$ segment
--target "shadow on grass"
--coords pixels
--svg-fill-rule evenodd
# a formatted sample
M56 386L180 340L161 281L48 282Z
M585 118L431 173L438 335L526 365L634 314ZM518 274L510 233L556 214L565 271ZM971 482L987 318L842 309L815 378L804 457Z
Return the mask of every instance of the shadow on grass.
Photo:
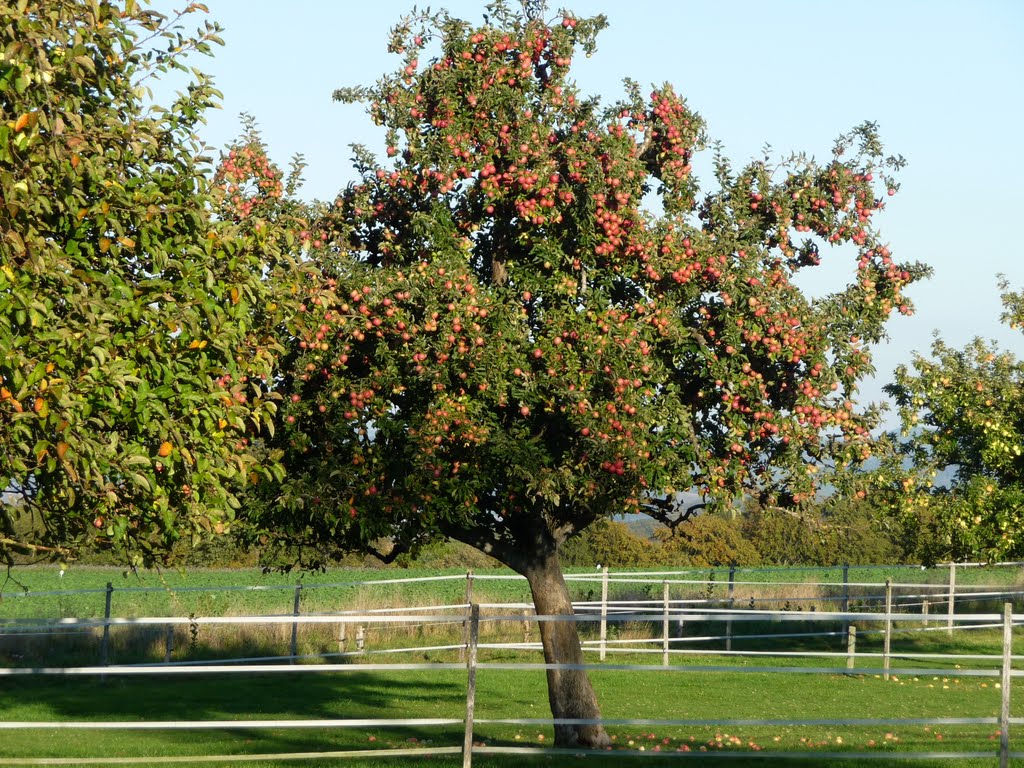
M465 700L465 673L446 670L380 674L358 671L353 666L339 665L339 673L211 674L133 677L27 677L5 678L0 689L0 712L5 720L144 721L287 719L323 720L425 717L461 717ZM415 745L425 743L452 745L461 743L462 725L337 728L247 728L243 722L211 730L121 731L61 731L34 730L9 732L0 744L0 755L79 757L118 754L219 754L300 752Z

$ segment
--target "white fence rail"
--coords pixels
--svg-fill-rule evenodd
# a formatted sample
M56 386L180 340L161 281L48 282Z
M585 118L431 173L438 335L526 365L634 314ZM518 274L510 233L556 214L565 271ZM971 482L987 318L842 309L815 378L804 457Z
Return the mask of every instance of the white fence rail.
M742 754L745 759L813 756L821 760L947 758L999 757L1002 766L1024 754L1010 751L1009 726L1024 724L1024 718L1010 717L1011 681L1024 675L1012 665L1024 657L1012 655L1013 628L1024 623L1024 614L1014 614L1009 602L1000 613L958 613L956 626L1001 626L1002 654L950 654L833 652L692 650L670 647L642 649L644 643L665 642L665 618L707 622L746 622L770 620L781 622L877 622L887 626L920 622L920 616L896 613L792 612L674 607L653 613L648 605L620 606L621 612L575 616L524 616L517 605L499 604L437 606L452 613L427 612L420 608L400 615L378 611L335 615L105 618L101 620L64 619L56 625L108 630L120 627L189 624L220 626L228 624L313 625L343 621L369 625L466 624L469 628L465 663L255 664L250 663L117 665L108 663L95 666L0 668L0 677L45 676L148 676L260 674L301 674L430 670L466 670L467 677L465 709L462 718L384 718L285 720L90 721L0 721L0 730L64 729L85 730L149 730L270 729L463 726L465 735L463 747L369 750L248 755L117 758L5 758L4 765L156 764L224 760L239 761L323 759L344 756L398 757L427 754L462 754L463 766L470 766L475 754L558 755L561 750L541 747L481 746L474 741L474 728L481 725L536 725L703 726L736 727L745 726L998 725L1000 732L999 752L922 752L884 753L841 751L812 753L771 751ZM955 718L750 719L718 720L688 719L627 719L475 718L477 672L567 669L597 669L612 672L822 674L849 674L849 663L838 666L733 666L726 664L670 664L670 656L690 653L727 658L744 655L838 659L882 660L882 667L856 667L855 674L930 675L997 678L1001 685L1001 705L999 717ZM639 623L663 627L662 637L636 639L630 653L645 651L663 654L662 664L560 664L479 660L479 651L494 648L534 648L536 644L480 643L480 625L531 622ZM927 659L946 665L933 668L891 667L891 659ZM990 667L964 669L950 664L966 659L992 662ZM604 750L564 750L565 755L608 755ZM605 638L602 647L609 651L611 642ZM638 753L615 752L624 756Z
M100 730L320 729L464 726L463 746L240 755L120 758L4 758L3 765L91 765L323 759L345 757L461 754L466 767L476 754L556 755L554 748L474 745L474 725L583 725L594 721L541 718L476 719L476 671L517 671L585 668L613 672L823 674L891 675L934 675L950 678L997 678L1002 691L999 717L803 719L603 719L605 726L805 726L998 725L999 752L743 752L744 759L814 757L820 760L862 759L999 758L1001 767L1024 753L1010 751L1010 726L1024 723L1010 714L1011 681L1024 676L1015 666L1024 656L1013 654L1013 629L1024 622L1024 614L1014 614L1012 601L1024 598L1022 585L957 585L957 570L971 565L949 565L949 578L940 584L887 581L883 583L850 580L848 567L839 582L763 581L736 578L738 569L714 569L729 576L727 581L690 577L710 570L569 574L567 581L600 585L600 598L575 601L576 616L535 616L528 602L482 602L473 600L474 583L521 578L502 574L468 574L311 585L219 587L222 592L294 590L292 610L286 615L114 617L114 593L166 591L162 588L134 587L4 594L4 598L86 594L103 595L103 618L0 619L0 640L78 633L100 634L97 666L0 666L0 679L33 676L156 676L198 675L387 673L420 670L466 670L466 705L461 718L378 718L281 720L71 721L0 721L0 731L24 731L37 729ZM302 611L303 593L313 589L465 580L465 602L312 613ZM283 625L291 628L289 652L280 656L172 661L173 628L261 626ZM597 627L597 639L583 639L584 652L599 654L599 664L568 665L481 660L479 654L495 650L538 651L529 628L546 621L574 621ZM891 650L892 637L917 632L958 632L1002 627L1002 653L921 653ZM165 628L168 640L164 663L111 664L111 634L133 627ZM410 647L371 648L366 640L366 627L444 626L461 628L461 641ZM299 628L319 625L338 626L340 642L348 628L355 628L355 651L298 655ZM759 597L760 604L794 602L837 604L842 610L772 610L738 607L744 587L819 589L825 594ZM370 656L429 651L460 651L459 663L367 663ZM838 637L839 650L776 650L757 647L762 639ZM480 642L480 626L510 625L523 629L523 642ZM660 588L660 599L612 599L612 586ZM808 625L815 631L741 632L747 624L771 622L784 629L793 622ZM607 663L609 653L660 657L661 664ZM628 625L652 629L651 636L609 637L608 627ZM778 666L738 666L727 663L739 657L780 659ZM857 637L882 635L882 651L857 650ZM1002 612L962 610L969 602L1002 603ZM697 623L722 629L689 636L681 634ZM784 660L820 658L821 666L793 666ZM331 657L360 657L357 664L320 663ZM693 664L690 657L721 657L722 664ZM706 597L678 597L681 590L705 589ZM935 663L931 668L893 666L909 661ZM185 587L176 592L212 591L206 587ZM711 642L724 644L724 648L690 647ZM607 752L572 749L571 755ZM711 596L712 589L728 590L723 597ZM616 757L645 754L618 750ZM962 660L977 665L960 669Z

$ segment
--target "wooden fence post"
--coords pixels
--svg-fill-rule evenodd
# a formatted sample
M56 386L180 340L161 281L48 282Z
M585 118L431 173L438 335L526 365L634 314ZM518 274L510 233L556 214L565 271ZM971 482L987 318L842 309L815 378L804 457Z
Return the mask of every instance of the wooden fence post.
M955 607L956 563L950 563L948 597L947 622L947 634L952 636L953 632Z
M856 644L856 640L857 630L856 625L850 624L847 628L847 670L853 670L855 666Z
M608 602L608 567L604 566L602 572L601 614L599 634L600 642L600 648L599 657L602 662L606 659L607 647L607 624Z
M735 605L734 589L735 585L735 574L736 568L735 564L731 564L729 570L728 597L728 605L731 611ZM732 627L733 623L731 615L726 619L726 651L732 651Z
M355 639L356 643L356 651L362 653L365 648L365 627L362 625L357 626Z
M464 603L468 605L473 605L473 574L472 570L468 570L466 574L465 599ZM466 648L469 642L470 629L469 622L463 622L463 634L462 643L459 652L459 661L465 661L465 656Z
M100 665L105 667L109 665L110 624L113 587L111 582L107 582L106 587L103 631L100 652Z
M344 621L338 624L337 637L338 653L344 653L347 649L347 625Z
M290 653L289 663L294 665L297 654L297 645L298 623L293 623L291 630ZM300 606L302 587L301 582L295 585L293 605L293 616L299 617L300 613Z
M890 655L891 649L892 625L892 579L887 577L885 585L886 590L885 597L885 625L884 638L883 659L884 679L889 681L890 675L889 671L891 663Z
M473 738L473 728L475 704L476 676L477 648L479 633L479 605L473 603L470 608L468 653L467 666L467 686L466 709L463 751L463 768L471 768L472 762Z
M1011 677L1012 661L1012 616L1013 606L1012 602L1005 602L1003 616L1003 653L1001 677L1000 743L1000 768L1009 768L1009 741Z
M669 622L670 600L670 587L668 581L663 581L663 609L662 632L663 666L669 666Z
M923 598L922 603L922 625L927 627L929 622L930 603L927 598Z

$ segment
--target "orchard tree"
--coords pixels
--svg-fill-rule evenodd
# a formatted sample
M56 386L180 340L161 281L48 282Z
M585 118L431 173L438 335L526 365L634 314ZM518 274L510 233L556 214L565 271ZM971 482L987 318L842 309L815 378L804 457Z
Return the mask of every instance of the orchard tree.
M929 357L915 355L911 365L897 368L894 382L886 389L899 405L903 436L895 438L901 449L897 454L898 462L882 474L894 511L912 527L926 526L931 529L930 546L922 555L929 561L979 559L996 561L1024 557L1024 363L1012 354L978 338L960 351L936 338ZM1003 320L1013 328L1020 328L1024 314L1024 296L1002 281Z
M270 422L273 406L247 378L269 374L275 357L270 337L263 333L280 230L259 226L260 205L281 195L280 173L246 153L211 184L212 171L194 132L219 95L199 72L190 73L182 57L219 44L218 26L207 22L192 36L181 31L181 17L206 10L196 2L171 19L132 2L20 1L0 5L0 319L0 557L47 554L69 559L79 546L113 546L135 565L160 558L177 543L229 531L238 505L234 491L252 474L267 471L249 455L244 436L255 426ZM176 69L191 81L168 109L151 106L145 92L155 78Z
M606 106L580 93L569 75L575 57L592 53L605 18L581 19L567 13L548 22L529 2L523 12L495 2L480 26L442 14L409 17L394 30L389 48L401 58L398 70L371 87L340 90L338 100L367 102L372 120L386 131L385 161L357 148L358 181L343 191L313 237L322 278L308 281L291 333L293 359L279 383L286 394L278 443L291 475L258 522L267 539L310 563L329 548L374 547L390 558L441 535L473 545L527 577L538 615L564 617L573 612L557 556L561 545L599 519L639 511L675 525L691 511L673 502L691 491L721 503L747 491L772 504L798 504L814 497L822 470L870 456L872 418L856 408L855 391L891 313L911 311L903 291L925 268L898 263L873 226L901 160L884 156L874 126L866 123L838 141L824 164L802 156L734 168L716 152L713 188L702 191L693 173L694 155L707 145L704 122L668 84L646 92L627 80L623 101ZM576 626L570 621L544 621L540 630L546 661L566 665L548 671L550 705L558 719L599 717L596 697L584 671ZM851 263L852 282L823 297L809 298L793 279L833 250ZM557 744L606 745L603 728L559 722L555 727Z

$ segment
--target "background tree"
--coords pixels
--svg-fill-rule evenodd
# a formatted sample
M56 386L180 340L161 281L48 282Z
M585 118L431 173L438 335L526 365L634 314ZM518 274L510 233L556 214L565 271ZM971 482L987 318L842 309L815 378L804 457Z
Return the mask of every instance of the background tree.
M284 430L267 448L282 452L290 473L276 505L264 505L258 525L283 556L313 563L333 550L391 542L390 557L443 535L477 547L527 577L539 615L567 615L573 611L559 564L558 547L596 521L617 513L642 511L674 524L688 515L671 503L679 490L727 501L746 488L767 503L798 504L813 497L822 468L863 460L871 453L870 418L853 403L858 379L871 369L869 352L892 311L910 312L903 291L925 269L896 263L872 224L901 160L884 156L874 126L865 124L837 142L833 158L821 164L800 155L774 164L765 158L735 171L718 152L714 159L716 189L702 193L692 172L694 153L706 146L703 120L666 84L648 92L627 81L625 100L607 107L579 93L568 73L575 55L592 52L604 20L560 16L552 21L493 2L482 26L441 14L408 18L393 31L390 47L403 61L374 87L341 90L337 99L367 101L372 119L386 130L386 161L356 148L360 180L342 192L315 237L323 279L309 281L291 331L294 357L282 381ZM583 671L554 669L548 672L550 705L556 718L593 718L600 715L592 688ZM857 264L853 283L813 300L793 280L837 245ZM540 624L546 660L571 664L583 661L575 625L564 621ZM608 739L599 727L558 724L556 743L602 745Z
M196 2L172 19L134 3L41 1L0 4L0 248L0 489L0 556L10 560L17 552L72 556L79 545L117 546L123 560L138 564L164 556L178 541L204 538L230 530L238 505L234 492L251 473L264 471L249 454L244 438L250 426L269 423L274 407L249 380L270 372L274 356L270 338L262 334L276 244L236 217L212 215L217 199L195 130L219 95L199 72L167 110L149 104L144 95L150 80L174 69L188 72L182 57L219 43L217 25L206 23L194 36L181 32L181 17L206 10ZM261 166L263 196L281 195L279 174Z
M929 561L975 559L999 561L1024 556L1024 400L1024 364L1014 355L978 338L959 351L936 338L930 357L916 356L911 365L898 367L894 383L886 388L899 405L903 431L902 437L892 436L899 446L895 461L880 473L893 509L906 525L930 531L922 556ZM1003 321L1020 328L1024 298L1002 281Z
M648 566L661 561L661 549L652 541L637 535L625 523L608 519L599 519L584 530L581 534L566 541L560 551L560 560L564 565L585 567L604 566L611 568L636 568Z
M702 514L691 519L686 525L674 530L664 529L658 532L658 539L661 544L660 561L679 566L713 567L734 565L741 566L751 566L759 564L761 560L759 553L752 543L744 538L740 524L736 521L716 514Z
M852 495L831 497L798 511L763 510L753 499L744 505L741 523L743 534L760 556L763 563L782 566L870 565L905 562L914 557L917 539L907 540L907 533L902 526L892 526L876 496L866 499ZM863 484L867 479L861 477L857 480Z

